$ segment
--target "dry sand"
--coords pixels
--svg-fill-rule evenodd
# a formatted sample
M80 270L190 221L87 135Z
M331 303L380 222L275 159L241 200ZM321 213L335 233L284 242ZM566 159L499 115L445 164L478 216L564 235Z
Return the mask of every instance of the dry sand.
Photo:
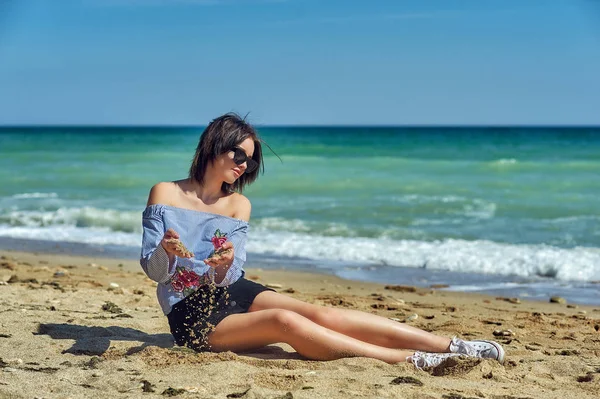
M0 251L0 398L144 398L168 396L210 398L344 398L352 397L384 398L599 398L600 391L600 308L523 301L516 304L501 298L428 289L389 290L382 285L343 280L332 276L284 271L247 270L247 277L262 283L280 284L278 291L309 302L330 306L357 309L401 320L441 335L495 339L503 343L507 353L506 364L476 359L454 360L432 370L421 371L408 364L391 365L373 359L355 358L324 362L303 360L288 345L273 345L253 353L198 354L173 345L167 322L156 301L154 283L144 276L136 261L92 258ZM493 336L503 330L508 336Z

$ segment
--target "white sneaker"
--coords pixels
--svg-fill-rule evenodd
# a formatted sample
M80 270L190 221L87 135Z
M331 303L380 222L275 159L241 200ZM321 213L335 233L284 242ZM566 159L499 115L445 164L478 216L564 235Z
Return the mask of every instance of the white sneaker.
M465 341L456 337L451 339L450 349L451 353L461 354L473 357L496 360L501 363L504 363L505 352L501 345L494 341L481 340Z
M421 352L417 351L411 356L407 357L406 361L414 364L416 368L421 369L427 367L435 367L439 365L445 361L449 358L458 356L461 357L466 355L458 353L435 353Z

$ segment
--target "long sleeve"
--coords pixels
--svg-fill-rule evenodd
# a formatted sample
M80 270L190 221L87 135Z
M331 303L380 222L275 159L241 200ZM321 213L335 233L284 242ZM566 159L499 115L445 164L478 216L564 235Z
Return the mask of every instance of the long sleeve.
M168 315L173 306L208 281L204 277L209 277L217 286L222 287L233 284L244 275L243 267L246 260L246 248L248 225L247 221L213 213L161 204L151 204L142 213L142 225L143 229L140 265L149 278L159 283L156 288L158 300L164 313ZM225 234L227 240L233 244L234 258L231 265L216 277L216 270L203 262L214 250L213 239L217 230ZM178 233L181 241L195 256L188 258L175 256L170 265L170 258L160 243L167 229L172 229Z
M143 229L142 244L140 263L144 271L149 278L159 283L164 283L170 280L169 269L169 259L168 255L160 243L165 233L165 228L160 207L149 207L144 211L142 222Z
M233 245L234 251L234 259L225 276L221 282L215 284L220 287L227 286L238 280L243 274L243 266L246 260L246 248L248 225L247 223L240 221L234 230L229 234L228 239Z

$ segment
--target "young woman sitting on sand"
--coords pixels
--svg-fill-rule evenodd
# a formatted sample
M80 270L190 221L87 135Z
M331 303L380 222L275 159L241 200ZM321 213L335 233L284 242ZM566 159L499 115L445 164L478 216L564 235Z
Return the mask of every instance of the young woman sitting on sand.
M245 246L251 207L249 200L241 194L244 187L255 181L262 166L261 142L254 128L235 114L226 114L212 121L202 134L187 179L159 183L152 187L143 216L143 239L140 263L148 276L158 283L157 296L163 311L167 316L175 342L198 351L247 351L275 343L286 342L307 359L326 360L359 356L375 358L390 363L409 361L419 367L436 366L451 356L468 356L504 360L504 350L498 343L491 341L466 341L441 337L389 319L360 311L325 307L307 303L278 293L264 286L244 278Z

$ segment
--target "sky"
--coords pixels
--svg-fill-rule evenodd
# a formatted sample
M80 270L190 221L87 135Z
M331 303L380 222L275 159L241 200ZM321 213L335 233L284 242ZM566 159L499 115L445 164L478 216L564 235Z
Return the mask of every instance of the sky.
M0 0L0 125L204 125L221 114L231 111L249 115L250 122L266 125L600 125L600 0L161 0Z

